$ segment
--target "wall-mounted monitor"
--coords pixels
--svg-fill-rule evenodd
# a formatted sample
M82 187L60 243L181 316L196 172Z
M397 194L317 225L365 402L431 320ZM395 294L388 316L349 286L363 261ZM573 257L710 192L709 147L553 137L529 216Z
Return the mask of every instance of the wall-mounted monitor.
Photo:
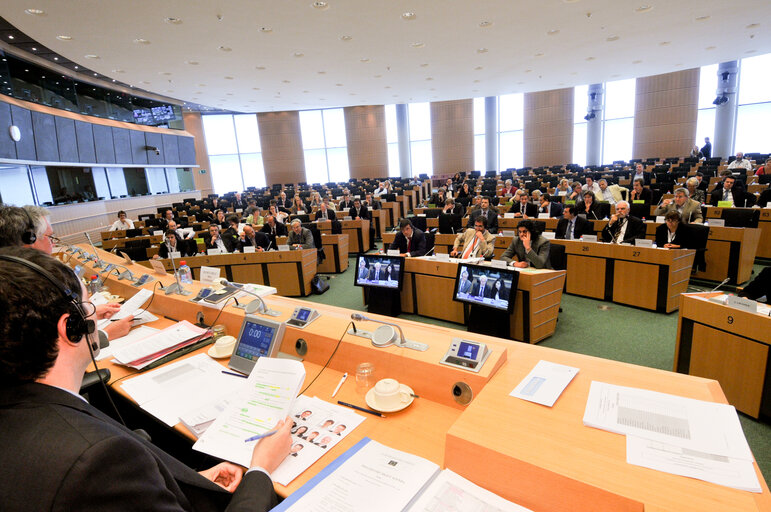
M460 302L491 308L502 311L512 312L516 293L519 273L515 270L508 268L504 269L481 265L458 264L453 300Z
M357 260L354 285L361 286L401 290L402 286L404 270L404 258L399 256L388 256L376 254L359 254Z

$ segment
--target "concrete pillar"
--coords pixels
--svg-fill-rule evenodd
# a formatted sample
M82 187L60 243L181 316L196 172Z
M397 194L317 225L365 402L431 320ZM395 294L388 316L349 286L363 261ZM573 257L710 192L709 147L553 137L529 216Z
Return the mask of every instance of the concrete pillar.
M737 112L738 75L739 65L738 61L719 63L718 72L718 84L716 92L716 98L724 98L728 100L716 105L715 126L712 157L720 157L725 159L734 153L734 141Z
M592 84L588 86L587 109L587 115L592 118L587 120L586 162L586 166L601 165L602 153L602 137L603 99L604 91L603 84Z
M400 168L400 176L404 178L408 178L412 176L411 165L410 138L408 111L408 104L395 104L398 139L399 160Z
M486 171L497 171L498 163L498 101L496 96L485 97L485 151Z

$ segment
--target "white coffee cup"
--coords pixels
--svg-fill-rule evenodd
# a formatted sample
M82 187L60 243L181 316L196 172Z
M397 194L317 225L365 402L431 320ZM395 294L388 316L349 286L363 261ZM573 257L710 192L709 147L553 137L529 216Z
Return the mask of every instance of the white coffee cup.
M222 358L231 356L236 344L236 339L232 336L222 336L212 345L208 351L209 355L214 358Z
M374 400L378 407L384 409L392 409L409 402L411 398L409 393L401 389L399 382L394 379L386 378L377 382L373 390Z

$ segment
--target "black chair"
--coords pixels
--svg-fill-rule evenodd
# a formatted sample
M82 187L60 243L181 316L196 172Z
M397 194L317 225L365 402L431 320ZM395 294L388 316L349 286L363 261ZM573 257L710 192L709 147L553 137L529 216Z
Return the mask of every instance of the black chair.
M565 246L561 244L550 243L549 260L552 269L559 270L566 270L566 261Z
M722 211L721 218L725 220L725 226L728 227L754 228L758 228L759 219L760 213L760 209L738 208L724 208Z
M126 237L133 237L142 236L142 231L144 231L140 228L138 229L134 228L136 229L130 229L126 230Z
M442 212L442 208L429 208L424 211L426 218L435 218L439 217Z
M420 217L414 216L416 217L411 217L410 220L414 227L421 230L425 232L427 230L427 226L426 217Z
M462 216L455 214L443 214L438 217L439 221L439 234L454 234L459 233L462 229Z
M683 226L686 228L685 234L688 241L689 249L695 249L696 251L693 267L694 271L706 271L706 260L705 256L707 243L710 231L709 226L705 226L701 224L690 223Z

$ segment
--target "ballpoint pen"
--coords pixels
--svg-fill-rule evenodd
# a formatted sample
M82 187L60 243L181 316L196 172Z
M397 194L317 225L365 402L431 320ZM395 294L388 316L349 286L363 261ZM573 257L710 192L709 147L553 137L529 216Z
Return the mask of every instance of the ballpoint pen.
M248 443L249 442L258 440L267 437L271 436L277 432L279 430L275 429L274 430L261 434L256 435L246 439L245 440L244 442Z
M384 418L387 417L379 412L374 410L354 405L346 402L338 401L337 404L344 406L360 411L367 413Z
M333 399L347 378L349 373L345 372L332 394Z

